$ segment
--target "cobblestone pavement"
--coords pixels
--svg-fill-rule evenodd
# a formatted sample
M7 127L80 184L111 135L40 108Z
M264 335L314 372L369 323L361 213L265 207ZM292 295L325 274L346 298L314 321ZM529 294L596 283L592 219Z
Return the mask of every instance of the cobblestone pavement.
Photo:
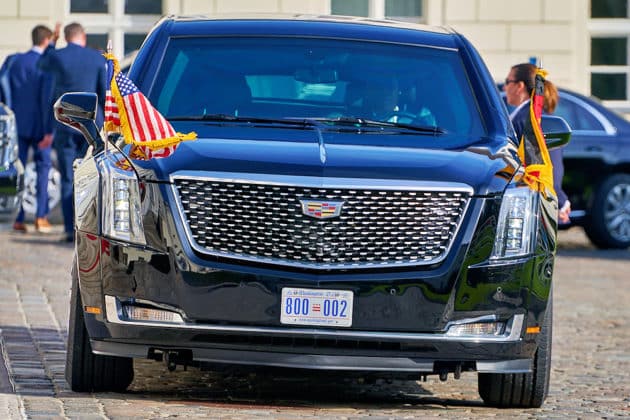
M142 361L135 364L136 377L128 393L76 394L68 389L63 376L69 303L69 271L72 247L56 243L59 235L15 234L0 224L0 341L4 365L0 364L0 419L39 418L121 419L132 418L307 418L421 418L436 417L459 418L630 418L630 251L598 251L591 247L580 230L576 228L560 233L561 246L556 264L553 354L550 396L541 410L501 410L484 407L477 393L475 373L463 374L461 379L442 382L430 376L427 382L401 381L368 383L332 375L312 377L256 375L232 375L203 372L192 368L170 372L160 363Z

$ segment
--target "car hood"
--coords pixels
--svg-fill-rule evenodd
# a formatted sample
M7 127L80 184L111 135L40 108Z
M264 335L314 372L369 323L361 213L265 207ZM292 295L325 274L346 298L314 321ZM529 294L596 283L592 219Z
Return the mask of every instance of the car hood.
M322 178L322 185L326 185L326 178L342 178L423 181L465 184L473 188L475 194L483 195L501 192L518 168L518 162L512 158L516 153L513 147L507 146L505 139L480 139L472 145L445 150L434 147L440 138L432 135L404 133L344 132L323 132L319 130L275 128L257 129L241 127L237 130L200 130L197 140L181 142L171 157L144 161L133 160L134 165L144 182L170 182L172 175L191 173L198 175L202 172L250 174L269 176L305 176Z

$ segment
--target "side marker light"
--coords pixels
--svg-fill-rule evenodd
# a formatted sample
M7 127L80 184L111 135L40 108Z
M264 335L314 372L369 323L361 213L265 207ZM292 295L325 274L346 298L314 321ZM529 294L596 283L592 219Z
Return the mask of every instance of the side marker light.
M99 307L85 306L84 309L86 313L95 314L95 315L99 315L101 314L101 310Z

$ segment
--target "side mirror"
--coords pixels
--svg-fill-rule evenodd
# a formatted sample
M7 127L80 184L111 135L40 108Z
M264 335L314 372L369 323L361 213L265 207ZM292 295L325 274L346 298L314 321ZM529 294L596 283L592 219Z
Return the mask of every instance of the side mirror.
M545 139L548 150L549 149L560 147L569 143L572 131L567 122L561 117L549 115L542 115L541 126Z
M95 93L77 92L70 92L62 95L54 104L54 114L56 119L60 122L81 132L84 136L89 144L95 148L104 143L100 136L98 127L95 122L97 110L97 96Z

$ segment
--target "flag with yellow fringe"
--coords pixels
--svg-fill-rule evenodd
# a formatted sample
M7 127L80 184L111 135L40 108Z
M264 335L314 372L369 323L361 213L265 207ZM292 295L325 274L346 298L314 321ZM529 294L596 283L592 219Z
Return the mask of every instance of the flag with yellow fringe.
M152 106L150 102L127 76L121 72L116 58L110 53L103 54L107 61L107 88L104 117L105 122L104 129L109 132L118 132L122 134L126 143L132 144L131 157L144 160L168 157L175 151L179 143L186 140L192 140L196 138L196 133L192 132L184 134L175 131L169 122Z
M544 104L544 84L547 73L544 69L538 68L535 77L535 86L531 94L531 99L529 105L529 117L526 121L524 127L518 150L518 154L525 167L524 181L533 189L543 192L545 195L556 194L553 185L553 169L550 156L547 148L541 126L541 120Z

